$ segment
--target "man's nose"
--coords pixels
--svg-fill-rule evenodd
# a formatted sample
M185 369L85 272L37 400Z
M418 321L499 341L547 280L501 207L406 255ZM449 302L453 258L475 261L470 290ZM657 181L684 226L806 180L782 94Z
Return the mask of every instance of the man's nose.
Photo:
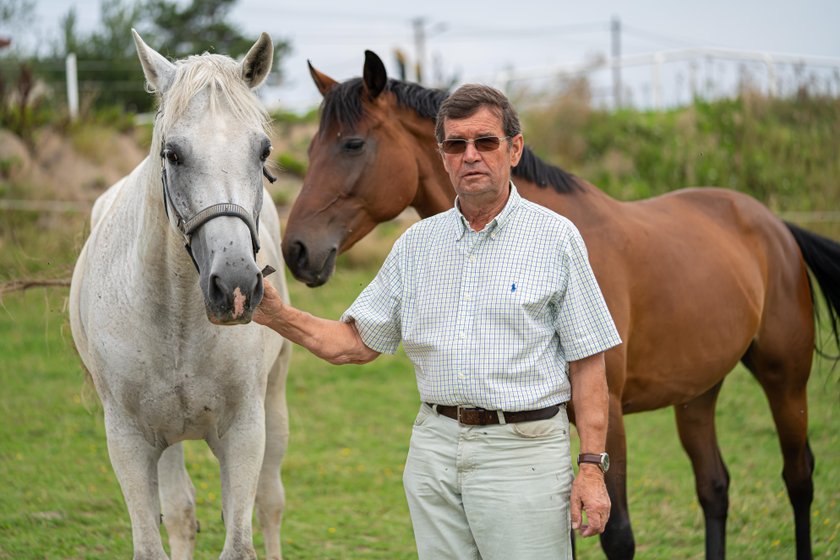
M476 148L474 142L468 142L464 154L464 160L473 162L481 159L479 152Z

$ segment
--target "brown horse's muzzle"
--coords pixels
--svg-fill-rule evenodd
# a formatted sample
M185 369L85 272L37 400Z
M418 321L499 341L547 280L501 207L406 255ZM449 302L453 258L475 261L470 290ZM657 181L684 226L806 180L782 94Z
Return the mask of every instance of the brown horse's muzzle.
M303 238L290 236L287 232L282 244L282 248L285 262L295 278L310 287L317 287L326 283L334 272L338 249L338 244L326 244L320 248L312 244L308 244Z

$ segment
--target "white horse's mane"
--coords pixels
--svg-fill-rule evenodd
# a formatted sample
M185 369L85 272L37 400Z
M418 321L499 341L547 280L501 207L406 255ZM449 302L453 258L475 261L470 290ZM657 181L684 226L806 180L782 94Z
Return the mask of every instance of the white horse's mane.
M256 123L268 134L270 119L268 112L243 80L241 74L241 66L229 56L205 53L201 55L195 55L175 62L176 76L172 85L160 95L160 104L154 132L153 146L157 146L166 133L185 112L194 96L205 89L209 90L210 103L209 110L213 115L223 106L238 120L245 123ZM147 90L151 93L158 93L152 85L147 83Z

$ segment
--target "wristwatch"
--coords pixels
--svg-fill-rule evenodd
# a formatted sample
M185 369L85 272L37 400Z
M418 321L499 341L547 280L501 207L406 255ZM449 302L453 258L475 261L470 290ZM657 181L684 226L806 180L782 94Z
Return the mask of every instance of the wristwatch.
M583 453L579 454L577 462L579 466L582 463L590 463L597 464L603 473L606 473L609 469L610 464L609 460L609 456L605 451L604 453L596 454Z

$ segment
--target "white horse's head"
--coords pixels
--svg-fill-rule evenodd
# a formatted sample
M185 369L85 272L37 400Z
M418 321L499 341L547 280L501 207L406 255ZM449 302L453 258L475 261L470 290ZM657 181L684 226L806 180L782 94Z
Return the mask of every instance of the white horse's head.
M208 318L216 324L247 323L264 294L255 255L259 248L258 221L263 200L262 175L271 147L267 133L268 115L252 91L263 82L272 67L273 43L264 32L240 63L223 55L203 54L172 63L147 45L134 30L134 39L149 89L161 97L153 138L152 153L155 158L159 149L165 208L171 225L183 235L198 272Z

